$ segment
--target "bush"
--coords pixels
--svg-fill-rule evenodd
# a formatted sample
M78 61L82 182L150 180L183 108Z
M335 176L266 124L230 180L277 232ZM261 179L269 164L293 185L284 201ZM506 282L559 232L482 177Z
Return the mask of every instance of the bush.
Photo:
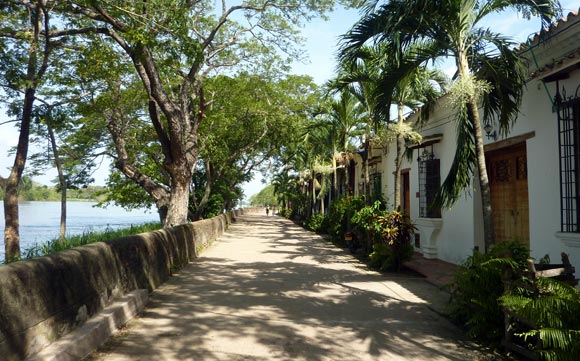
M286 218L291 219L295 213L293 209L289 208L284 208L286 209L281 209L279 212L280 215Z
M580 290L556 280L545 278L540 278L535 281L527 280L525 287L513 287L508 294L500 297L500 304L514 313L518 318L523 319L532 324L525 325L519 322L513 322L511 327L519 331L515 335L514 341L519 341L520 345L529 349L545 360L577 360L580 353Z
M414 252L414 248L410 244L404 245L395 249L395 248L384 243L377 243L373 245L373 252L369 255L370 259L369 266L382 271L400 271L400 268L403 263L411 259Z
M465 326L470 337L494 343L498 343L504 335L504 318L498 298L502 296L504 289L503 280L516 278L518 274L526 268L526 261L529 256L529 252L525 246L518 242L503 242L494 246L487 255L475 251L463 264L459 266L454 276L451 293L451 317L457 322Z
M356 227L357 232L366 244L366 247L369 252L373 244L381 241L381 223L378 221L379 217L385 216L389 213L384 208L380 201L375 201L372 205L363 207L354 213L351 219L352 222Z
M324 215L318 214L314 214L316 215L312 215L306 222L305 225L307 229L317 232L324 231L324 226L326 217Z
M356 211L364 207L364 198L352 197L348 197L344 197L332 203L329 210L328 223L326 230L334 242L340 244L344 244L344 233L350 230L350 220Z
M399 271L403 263L411 259L414 249L411 243L411 236L416 228L403 214L397 211L393 211L386 214L378 216L376 220L378 227L379 242L373 243L373 251L370 255L371 261L370 266L384 271L388 270Z

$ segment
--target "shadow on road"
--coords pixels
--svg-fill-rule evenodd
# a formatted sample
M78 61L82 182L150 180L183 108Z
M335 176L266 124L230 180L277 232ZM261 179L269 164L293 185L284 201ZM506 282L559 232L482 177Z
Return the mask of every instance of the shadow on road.
M152 294L147 310L130 326L128 333L106 359L139 359L227 360L238 359L267 360L353 360L378 359L455 360L482 359L473 344L465 340L454 326L429 308L439 290L417 277L383 275L369 271L352 256L324 241L318 235L303 230L287 220L277 217L243 216L206 255L190 265Z

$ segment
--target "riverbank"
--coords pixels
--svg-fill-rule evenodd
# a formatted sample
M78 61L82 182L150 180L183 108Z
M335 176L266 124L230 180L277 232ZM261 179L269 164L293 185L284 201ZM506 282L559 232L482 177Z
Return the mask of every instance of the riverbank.
M69 236L63 239L53 239L46 242L37 243L33 247L22 250L22 259L30 259L56 253L68 249L89 244L133 235L157 230L161 228L161 223L146 223L138 225L132 225L126 228L122 228L115 230L108 228L101 231L97 231L85 232L81 235Z
M60 202L61 198L61 193L58 191L56 186L48 186L31 181L28 177L23 177L19 191L19 198L21 202L28 201L56 201ZM67 190L67 201L83 201L96 202L104 199L107 192L107 188L102 186L89 186L85 188L71 189ZM3 200L3 191L0 187L0 201Z
M159 218L156 212L145 209L137 209L128 211L120 207L112 206L105 208L95 208L96 202L69 202L68 206L67 219L67 237L95 231L102 231L106 229L115 230L145 223L158 222ZM33 247L38 243L46 242L59 237L60 211L60 202L21 202L20 207L20 228L21 248L23 252ZM0 237L0 262L4 261L4 248L3 237ZM2 200L0 201L0 219L4 219ZM0 235L3 235L4 227L3 220L0 224Z

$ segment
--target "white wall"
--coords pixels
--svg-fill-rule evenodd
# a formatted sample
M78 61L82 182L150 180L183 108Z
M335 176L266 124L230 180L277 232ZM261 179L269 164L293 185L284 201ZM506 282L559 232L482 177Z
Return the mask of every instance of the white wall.
M528 84L521 107L521 113L509 136L515 136L529 132L534 130L535 136L527 140L528 192L529 199L530 249L532 257L539 258L548 253L552 261L560 261L560 242L553 236L560 227L560 200L558 139L557 130L557 114L552 112L552 103L540 81L534 80ZM554 85L550 83L549 88L555 89ZM550 94L553 98L554 91Z
M535 136L527 140L529 202L530 214L530 244L532 256L538 259L548 253L553 261L560 261L560 252L564 251L571 254L571 260L580 266L580 254L576 255L576 251L567 247L554 235L559 229L560 206L559 199L559 160L557 142L557 119L543 85L538 89L538 80L529 84L522 103L521 113L507 137L498 137L498 141L535 131ZM442 227L434 236L437 247L437 258L454 263L459 263L472 253L474 247L484 249L481 199L476 176L473 184L451 209L443 209L442 214ZM424 137L435 134L444 134L443 139L433 146L434 153L441 163L441 181L443 182L452 164L456 144L455 131L451 108L444 104L438 107L422 132ZM410 165L405 159L402 168L410 168L411 192L411 218L417 222L419 214L419 200L414 196L418 190L418 174L417 163L414 159ZM384 169L384 187L389 200L393 200L393 180L392 171ZM390 145L386 162L382 163L391 166L394 162L394 145ZM495 141L484 136L484 143L488 144ZM551 84L550 90L553 97L555 85ZM417 149L413 158L417 158Z
M423 225L428 221L419 219L419 198L415 197L419 189L419 179L417 158L422 149L416 149L413 155L413 161L409 162L405 159L402 164L402 169L410 168L410 187L411 219L416 224L421 235L421 245L430 244L429 234L436 248L437 258L454 263L461 263L472 253L474 246L478 244L474 240L481 237L476 237L476 224L482 224L481 212L474 208L474 199L480 204L478 193L471 186L452 208L442 210L441 227L437 231ZM431 118L421 131L423 138L437 134L445 134L440 142L433 145L433 151L436 158L440 159L441 183L445 179L451 166L456 147L455 128L452 110L448 105L444 97L440 105L435 110ZM396 148L394 143L389 145L386 159L383 163L383 189L388 198L391 205L394 198L394 161Z
M580 234L560 234L560 189L557 114L552 111L552 100L556 92L556 83L547 83L548 93L542 81L535 79L529 82L525 90L520 113L509 134L494 141L489 139L484 135L484 144L496 142L534 132L534 135L526 140L528 177L530 249L532 257L541 258L547 253L553 263L560 263L560 252L568 252L572 264L580 268ZM477 246L483 251L483 228L481 202L476 174L474 184L462 198L450 209L442 210L442 220L440 229L432 234L436 249L437 258L454 263L459 263L472 253L473 247ZM436 158L440 158L441 172L441 181L443 182L452 163L456 145L454 124L452 111L444 97L421 132L424 137L435 134L444 134L443 139L433 147ZM530 73L548 70L552 72L557 71L562 62L553 63L554 59L565 58L564 65L577 61L575 57L567 56L568 52L573 47L577 53L579 47L577 42L572 42L565 40L580 33L580 21L574 29L565 32L560 39L557 35L544 45L535 48L535 61L530 67ZM391 143L383 165L383 185L385 193L392 205L394 185L393 168L395 152L395 145ZM415 197L418 187L418 172L416 159L410 163L405 160L401 168L410 168L411 214L412 220L419 223L419 199ZM569 96L575 93L580 83L580 70L576 70L571 73L569 78L560 82L560 86L564 86ZM415 150L414 159L419 151ZM425 242L422 235L421 243ZM409 120L415 120L412 115Z

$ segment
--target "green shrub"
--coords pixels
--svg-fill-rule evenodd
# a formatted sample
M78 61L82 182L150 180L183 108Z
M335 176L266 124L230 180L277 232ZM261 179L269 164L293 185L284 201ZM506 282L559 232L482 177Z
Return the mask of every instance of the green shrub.
M499 342L504 334L504 318L498 298L503 295L504 289L503 280L517 278L521 271L526 269L526 261L529 256L529 252L525 246L518 242L503 242L494 246L489 253L483 254L476 251L457 269L451 291L451 317L457 322L465 326L470 337L494 343Z
M294 215L294 210L290 208L284 208L286 209L281 209L279 212L280 215L286 218L291 219Z
M508 294L500 297L500 303L520 318L534 325L534 327L524 325L518 322L513 322L511 326L520 331L516 334L517 341L523 346L536 353L544 360L577 360L580 353L580 290L569 285L552 279L540 278L535 281L528 281L525 287L513 287Z
M375 220L378 230L379 241L373 244L373 251L370 255L371 262L370 266L384 271L388 270L399 271L403 263L411 259L414 249L411 243L411 236L414 232L416 228L407 217L404 217L403 214L397 211L393 211L379 216Z
M324 215L318 214L314 214L316 215L312 215L306 222L305 225L307 229L317 232L323 231L324 222L326 217Z
M355 227L356 232L360 239L364 244L366 250L370 252L372 248L372 245L381 241L381 225L378 220L380 216L385 216L389 213L384 208L383 204L379 201L375 201L372 205L363 207L353 213L351 220Z
M364 199L362 198L349 196L341 198L331 204L329 211L327 231L335 243L342 244L344 243L344 233L350 230L350 220L356 211L364 207Z
M377 243L373 245L373 252L369 254L370 259L369 266L372 268L378 269L382 271L399 271L403 263L411 259L414 252L414 248L410 244L404 245L395 249L391 246L384 243Z
M37 243L33 246L24 250L22 259L28 259L51 254L75 247L97 242L148 232L161 229L161 224L153 222L137 225L131 225L130 227L115 230L108 228L102 231L82 232L84 234L67 237L63 239L55 239L45 242Z

